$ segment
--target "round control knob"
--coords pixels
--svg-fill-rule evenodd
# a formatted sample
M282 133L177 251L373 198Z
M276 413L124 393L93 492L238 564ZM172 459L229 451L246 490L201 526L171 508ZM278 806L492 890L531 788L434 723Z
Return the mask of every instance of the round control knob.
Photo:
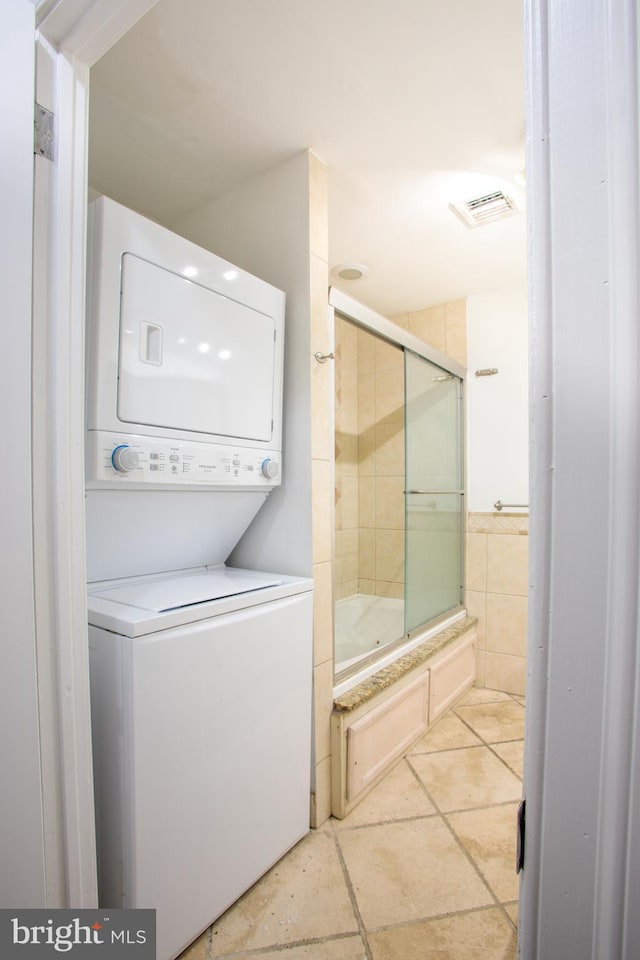
M275 480L279 474L279 464L268 457L261 463L261 469L263 476L269 480Z
M111 458L114 469L120 473L127 473L137 468L139 464L139 456L137 452L125 444L117 446L113 451Z

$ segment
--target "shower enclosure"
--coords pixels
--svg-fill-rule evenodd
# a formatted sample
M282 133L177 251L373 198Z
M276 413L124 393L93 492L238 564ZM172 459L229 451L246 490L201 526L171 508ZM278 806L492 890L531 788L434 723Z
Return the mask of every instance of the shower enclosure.
M401 328L333 289L329 298L335 313L335 466L334 635L335 673L337 682L402 653L437 626L463 612L463 577L464 485L462 387L465 369Z

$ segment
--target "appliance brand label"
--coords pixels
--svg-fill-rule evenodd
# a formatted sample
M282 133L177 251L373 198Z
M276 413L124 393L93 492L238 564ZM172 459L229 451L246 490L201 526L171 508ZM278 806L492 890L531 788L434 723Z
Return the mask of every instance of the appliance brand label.
M68 956L76 960L88 960L128 958L132 960L156 960L156 912L152 909L97 909L0 909L0 957L4 960L43 960L55 957Z

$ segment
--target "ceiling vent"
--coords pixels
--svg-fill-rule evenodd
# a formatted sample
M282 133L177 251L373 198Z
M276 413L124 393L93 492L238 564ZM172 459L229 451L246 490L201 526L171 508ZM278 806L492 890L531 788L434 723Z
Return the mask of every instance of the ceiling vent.
M516 202L500 190L475 199L450 204L450 208L468 227L472 228L511 216L519 211Z

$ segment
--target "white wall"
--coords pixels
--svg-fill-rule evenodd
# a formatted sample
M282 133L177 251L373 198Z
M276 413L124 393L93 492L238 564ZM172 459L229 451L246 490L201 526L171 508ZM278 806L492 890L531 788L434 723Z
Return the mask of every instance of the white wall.
M177 232L283 290L286 294L283 463L283 485L273 492L232 555L233 564L301 576L312 576L310 390L309 155L306 151L238 188L171 226Z
M0 905L34 907L45 904L45 883L35 643L32 532L31 459L31 284L33 177L34 23L34 6L27 0L11 0L3 4L3 29L0 35L0 111L3 121L3 159L0 168L0 257L3 299L2 347L5 360L0 385L0 408L3 412L3 441L11 456L3 475L0 509L0 637L2 665L0 669L0 768L3 786L0 790Z
M467 386L468 510L491 513L497 500L514 504L528 504L528 387L527 295L525 286L517 286L467 298L468 373ZM475 370L495 367L500 371L496 376L476 377Z

